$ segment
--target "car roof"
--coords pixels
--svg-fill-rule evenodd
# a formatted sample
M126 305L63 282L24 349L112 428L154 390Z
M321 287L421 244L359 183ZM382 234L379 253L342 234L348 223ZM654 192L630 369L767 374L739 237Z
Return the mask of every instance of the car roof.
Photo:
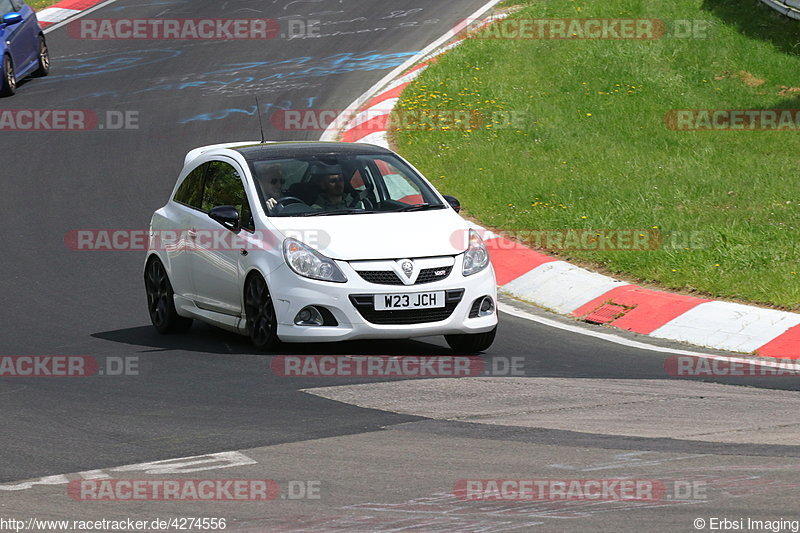
M248 161L255 161L269 159L276 159L315 156L360 155L381 155L394 154L391 150L370 144L331 142L296 142L274 142L234 147L229 148L238 152Z

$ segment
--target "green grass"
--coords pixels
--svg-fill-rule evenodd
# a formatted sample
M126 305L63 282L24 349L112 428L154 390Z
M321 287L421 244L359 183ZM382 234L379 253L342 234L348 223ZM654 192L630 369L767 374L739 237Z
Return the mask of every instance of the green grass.
M633 18L706 20L712 25L708 39L663 39L651 41L549 40L503 40L471 39L444 56L403 93L400 109L470 109L489 117L494 110L512 110L532 118L520 129L433 130L401 129L392 134L398 150L426 174L441 191L459 197L467 213L492 228L512 230L585 228L651 230L656 227L666 242L658 251L561 251L562 258L589 265L630 280L710 296L760 303L800 311L800 131L758 132L678 132L665 126L665 115L672 109L800 109L800 93L784 90L800 86L800 23L780 16L755 0L673 0L665 3L646 0L609 0L593 3L570 0L530 0L513 18ZM684 241L688 234L696 235L695 243Z
M45 8L53 5L61 0L29 0L25 2L35 10L38 11Z

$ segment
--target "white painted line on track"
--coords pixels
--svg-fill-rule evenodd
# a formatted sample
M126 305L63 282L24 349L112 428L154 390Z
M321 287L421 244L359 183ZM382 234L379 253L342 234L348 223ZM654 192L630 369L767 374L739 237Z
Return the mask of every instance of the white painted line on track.
M114 479L109 473L118 472L135 472L145 475L187 474L229 468L249 466L259 462L239 451L225 451L200 455L160 460L107 468L103 470L91 470L68 474L51 475L35 479L23 480L0 484L0 491L18 491L31 489L35 486L68 484L71 476L74 480L78 475L82 479L90 480L97 479Z
M498 302L498 310L509 315L536 322L543 325L586 336L597 338L609 342L638 349L668 354L693 356L703 358L723 361L790 370L800 370L800 363L786 362L756 358L716 355L653 345L625 338L613 334L590 330L582 327L535 315L502 302Z

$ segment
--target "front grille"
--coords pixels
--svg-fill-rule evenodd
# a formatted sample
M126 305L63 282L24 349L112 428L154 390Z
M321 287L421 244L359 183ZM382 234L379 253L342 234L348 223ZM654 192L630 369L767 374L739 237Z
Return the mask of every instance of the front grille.
M365 280L371 283L389 285L403 285L402 280L392 271L357 271L360 276Z
M394 271L357 271L360 276L368 282L377 284L390 285L403 285L402 281ZM415 284L424 284L442 280L447 278L451 273L453 266L451 266L422 269L420 272Z
M370 294L364 295L351 295L350 299L354 306L364 319L371 323L381 325L399 325L425 323L442 321L449 318L463 297L464 289L446 290L445 307L433 309L398 310L382 311L375 311L374 306L374 295Z
M422 284L442 280L448 277L453 269L452 265L447 267L430 268L421 270L415 284Z

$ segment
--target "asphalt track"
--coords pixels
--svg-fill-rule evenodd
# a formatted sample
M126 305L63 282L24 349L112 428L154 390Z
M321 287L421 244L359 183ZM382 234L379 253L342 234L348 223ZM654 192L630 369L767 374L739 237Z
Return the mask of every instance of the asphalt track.
M292 132L275 129L268 118L274 109L342 109L377 80L481 6L483 1L436 2L400 1L379 8L370 0L322 1L182 0L152 1L121 0L88 15L93 18L246 18L321 20L319 38L223 41L80 40L63 27L48 34L53 66L50 76L22 83L16 96L0 100L3 109L89 109L103 118L108 110L137 113L138 129L61 132L1 132L3 193L0 200L3 254L0 269L2 295L0 354L37 355L143 356L150 362L148 377L95 380L1 380L2 416L0 481L145 460L369 430L409 419L381 412L367 412L293 392L298 384L273 377L263 355L254 354L245 339L200 325L185 337L160 337L149 327L141 274L143 254L137 251L91 252L68 250L64 236L74 229L146 229L151 213L166 202L188 149L209 144L260 138L254 98L260 98L266 137L273 140L317 139L319 131ZM386 352L386 345L311 347L315 350ZM427 352L428 346L410 343L395 350Z
M54 62L50 77L22 83L16 97L0 100L1 109L91 109L103 117L108 110L137 113L139 129L69 132L1 132L2 164L0 289L2 293L0 348L1 355L87 355L101 357L138 356L143 370L141 376L76 379L0 379L0 483L183 456L363 434L402 424L423 421L423 417L362 408L300 392L303 388L356 383L368 380L284 379L269 370L272 356L254 353L245 338L196 323L189 335L160 336L149 326L141 277L142 251L89 252L69 250L64 242L67 232L78 229L145 229L152 211L164 204L187 151L200 145L259 138L254 98L258 94L266 117L275 108L341 109L393 68L478 8L484 1L394 1L390 6L367 0L301 1L120 0L89 15L98 18L302 17L325 20L323 34L334 28L342 34L312 39L261 41L182 41L78 40L62 28L47 34ZM527 376L568 378L665 379L664 354L615 344L503 314L497 341L484 357L524 357ZM283 354L450 354L441 338L400 342L358 342L329 345L287 346ZM799 389L796 380L742 379L726 381L762 388ZM315 139L320 133L278 131L265 121L267 139Z

